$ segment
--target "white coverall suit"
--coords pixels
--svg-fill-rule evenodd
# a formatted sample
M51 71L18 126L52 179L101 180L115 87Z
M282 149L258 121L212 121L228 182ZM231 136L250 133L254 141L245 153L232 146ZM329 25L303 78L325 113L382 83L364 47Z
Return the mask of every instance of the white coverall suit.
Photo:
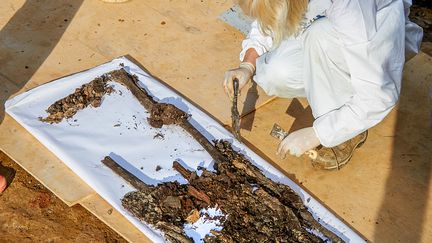
M251 31L242 44L243 50L239 56L242 61L247 49L254 48L260 56L257 60L254 80L267 94L286 98L299 97L306 97L312 109L315 120L312 126L322 145L326 147L331 147L341 144L382 121L395 105L400 93L402 73L405 60L418 52L422 37L422 28L409 21L408 16L411 0L311 0L301 32L297 36L284 40L278 48L272 50L272 38L261 33L255 20L252 25Z

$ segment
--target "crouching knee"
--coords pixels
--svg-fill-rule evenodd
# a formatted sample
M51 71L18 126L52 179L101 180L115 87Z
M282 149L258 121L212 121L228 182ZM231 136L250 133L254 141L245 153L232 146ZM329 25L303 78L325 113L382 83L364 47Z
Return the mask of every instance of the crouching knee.
M302 79L302 56L298 55L286 56L278 56L277 54L271 52L265 54L258 59L256 65L256 73L253 80L265 91L267 95L288 98L305 96L304 87Z

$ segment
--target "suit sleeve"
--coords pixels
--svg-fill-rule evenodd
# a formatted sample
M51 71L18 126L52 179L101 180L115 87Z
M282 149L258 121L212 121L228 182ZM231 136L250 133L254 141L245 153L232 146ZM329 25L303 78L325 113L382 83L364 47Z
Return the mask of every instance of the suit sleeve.
M251 25L251 29L245 40L243 40L242 45L242 50L240 54L240 61L243 61L245 55L247 50L251 48L255 49L259 56L260 56L271 49L272 45L272 37L263 34L260 30L257 21L255 20Z

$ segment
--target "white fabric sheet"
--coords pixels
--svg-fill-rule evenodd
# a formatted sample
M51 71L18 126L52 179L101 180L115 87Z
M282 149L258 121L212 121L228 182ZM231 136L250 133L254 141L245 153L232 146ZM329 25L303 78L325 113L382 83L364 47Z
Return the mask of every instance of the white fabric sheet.
M126 88L119 84L113 83L116 93L105 96L101 106L97 108L88 107L78 112L72 119L64 120L58 124L45 124L37 118L48 114L44 110L57 100L71 93L78 87L111 70L119 69L122 62L129 73L137 75L141 85L160 101L173 104L192 115L191 122L197 128L210 140L217 139L226 139L232 141L235 148L245 155L269 177L274 180L288 185L299 194L315 217L320 219L321 223L349 242L364 242L359 236L301 188L244 145L235 140L231 133L199 109L188 102L179 95L159 82L123 56L110 62L86 71L62 78L38 87L6 101L6 112L16 120L70 168L92 188L154 242L164 242L161 233L136 219L121 206L121 198L127 193L135 189L100 162L106 155L110 155L118 162L146 183L154 184L175 180L186 183L171 167L173 160L178 160L192 170L196 170L197 166L212 168L212 159L193 138L179 127L171 125L159 129L151 128L146 120L147 112ZM164 134L164 139L153 137L158 133ZM163 168L158 171L154 168L158 165Z

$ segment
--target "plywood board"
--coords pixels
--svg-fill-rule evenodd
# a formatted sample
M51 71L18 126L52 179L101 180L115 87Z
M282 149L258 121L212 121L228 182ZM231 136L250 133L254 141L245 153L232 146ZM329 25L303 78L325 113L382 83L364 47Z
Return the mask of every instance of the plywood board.
M50 152L37 140L31 135L20 125L14 120L10 116L6 115L0 129L1 150L10 157L30 174L51 191L64 202L68 205L71 206L79 202L86 197L92 194L93 190L60 161L57 157Z
M138 242L147 243L151 242L145 235L132 224L115 209L102 198L96 194L92 195L79 203L94 215L103 222L113 229L125 239L130 242Z

